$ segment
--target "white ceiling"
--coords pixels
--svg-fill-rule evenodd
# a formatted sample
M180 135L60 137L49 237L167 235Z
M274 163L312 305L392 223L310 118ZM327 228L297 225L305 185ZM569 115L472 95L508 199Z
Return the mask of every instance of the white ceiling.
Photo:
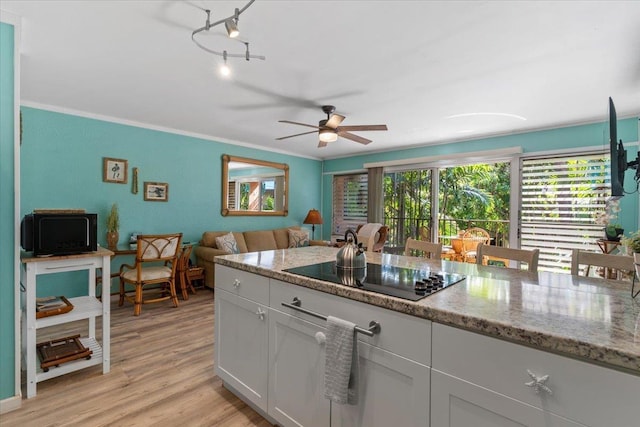
M229 16L248 1L1 1L0 8L23 17L21 95L23 104L113 118L190 133L221 141L248 144L274 151L316 158L330 158L581 123L606 120L608 96L615 100L618 116L640 115L640 2L590 1L543 2L503 1L287 1L258 0L240 16L241 38L250 42L251 54L265 55L267 61L232 59L233 79L221 79L216 69L223 59L199 49L191 40L191 31L205 25L205 8L212 9L212 22ZM331 103L347 118L342 125L387 123L389 132L355 132L374 141L368 147L342 138L325 148L317 148L317 134L279 141L275 138L313 129L277 122L283 119L313 124L326 117L319 106ZM199 40L214 50L244 53L244 45L226 38L223 24L203 33Z

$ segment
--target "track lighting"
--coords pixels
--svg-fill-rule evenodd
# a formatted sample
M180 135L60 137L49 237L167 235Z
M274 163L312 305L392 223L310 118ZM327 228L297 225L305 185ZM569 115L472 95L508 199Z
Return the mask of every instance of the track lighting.
M239 34L238 25L239 16L256 0L251 0L241 9L236 8L233 15L215 22L211 23L210 18L211 10L205 10L207 17L204 26L193 31L191 37L193 42L202 49L210 53L223 57L225 63L221 66L220 71L223 76L228 76L230 73L230 69L227 64L227 58L243 58L248 61L251 59L256 59L265 60L265 56L251 55L249 51L249 42L238 40L237 37ZM221 52L207 47L197 41L195 36L202 31L208 31L212 28L223 23L224 22L227 33L230 38L234 38L245 45L245 53L229 53L225 50Z

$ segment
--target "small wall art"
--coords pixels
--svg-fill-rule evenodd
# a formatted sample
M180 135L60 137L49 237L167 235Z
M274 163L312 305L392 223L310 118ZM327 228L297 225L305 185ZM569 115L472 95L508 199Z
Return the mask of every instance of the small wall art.
M159 201L164 202L168 201L168 183L150 182L144 182L144 201Z
M103 181L105 182L125 184L127 183L127 178L128 164L127 160L122 159L108 158L104 157L103 160Z

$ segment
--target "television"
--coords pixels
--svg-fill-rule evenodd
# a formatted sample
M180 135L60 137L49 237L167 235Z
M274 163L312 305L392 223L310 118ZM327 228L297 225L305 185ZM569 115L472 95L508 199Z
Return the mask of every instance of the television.
M34 256L67 255L97 251L97 214L81 213L33 213L25 215L21 223L21 246L26 251L33 251Z
M618 198L624 196L624 185L625 173L627 169L636 169L635 180L637 184L640 183L640 167L638 166L640 162L640 151L639 149L637 159L627 163L627 152L624 147L622 140L618 140L617 131L617 116L615 106L611 97L609 97L609 145L610 149L611 197Z

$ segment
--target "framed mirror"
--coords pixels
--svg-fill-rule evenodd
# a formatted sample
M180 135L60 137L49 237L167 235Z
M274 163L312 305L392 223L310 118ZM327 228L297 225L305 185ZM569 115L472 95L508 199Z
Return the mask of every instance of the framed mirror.
M288 216L288 198L289 168L287 164L240 157L231 156L224 154L222 158L222 204L221 215L226 216Z

